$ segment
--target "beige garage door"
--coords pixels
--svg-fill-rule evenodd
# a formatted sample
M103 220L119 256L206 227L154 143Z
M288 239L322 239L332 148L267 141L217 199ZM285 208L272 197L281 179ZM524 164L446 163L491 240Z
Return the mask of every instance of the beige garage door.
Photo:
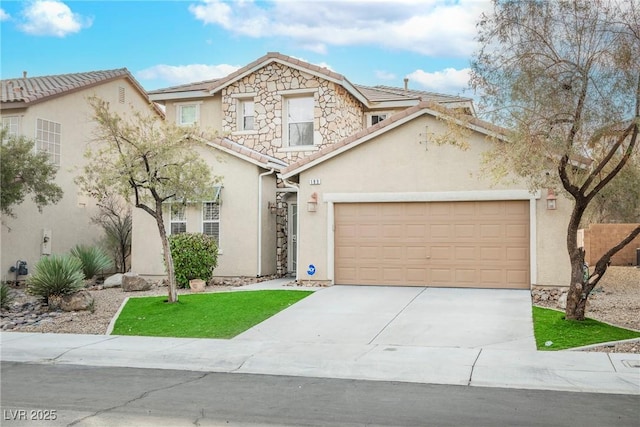
M480 201L473 202L348 203L335 204L335 284L342 284L501 288L529 288L529 201Z

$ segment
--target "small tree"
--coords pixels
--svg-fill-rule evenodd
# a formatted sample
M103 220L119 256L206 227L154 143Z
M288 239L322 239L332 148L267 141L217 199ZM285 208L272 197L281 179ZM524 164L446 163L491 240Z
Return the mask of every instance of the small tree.
M112 255L117 272L123 273L128 271L128 262L131 251L132 221L132 216L131 207L118 197L112 195L108 195L96 204L100 211L92 217L92 222L101 226L105 234L103 241L103 245Z
M40 212L44 206L57 203L62 197L63 191L58 185L53 182L57 173L57 168L50 160L48 155L44 152L34 152L34 142L22 136L8 136L6 129L0 129L1 144L0 149L0 174L1 178L0 187L0 204L2 213L14 217L12 207L22 203L27 195L31 194L34 201Z
M195 201L210 198L215 182L212 178L210 169L193 148L200 141L192 128L181 127L165 121L153 110L142 112L133 110L125 117L111 111L107 102L97 97L92 97L88 101L93 111L97 125L96 138L96 148L86 152L87 163L77 181L83 190L100 200L109 194L116 194L128 200L133 200L135 206L148 214L155 220L162 245L165 264L169 281L168 302L173 303L178 300L174 267L163 219L163 203L171 201Z
M605 273L611 257L634 239L640 232L639 226L607 252L596 262L593 274L587 278L583 273L584 252L577 244L577 230L588 207L613 181L616 176L630 166L630 159L637 150L640 125L640 13L637 2L605 0L535 1L508 1L494 0L494 12L483 17L478 26L480 49L476 55L472 70L472 86L482 93L483 108L492 120L510 130L509 143L498 144L491 155L494 162L529 180L532 188L561 187L573 203L566 238L567 249L571 264L571 275L566 312L566 319L584 320L587 297Z

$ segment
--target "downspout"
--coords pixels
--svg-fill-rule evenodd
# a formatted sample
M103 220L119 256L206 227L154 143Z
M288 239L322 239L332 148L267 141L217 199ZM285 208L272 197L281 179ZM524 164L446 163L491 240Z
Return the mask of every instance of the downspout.
M296 209L299 209L299 188L298 184L287 181L285 178L281 178L284 186L287 188L293 189L296 195ZM295 232L298 237L299 235L299 229L300 219L298 215L297 228ZM300 245L296 244L296 259L299 259L298 255L299 251L299 246ZM298 270L296 267L295 276L296 281L299 281L298 274Z
M259 175L258 180L258 224L257 247L257 272L256 277L260 277L262 274L262 258L261 260L262 252L262 197L263 199L262 192L262 177L270 175L276 171L272 168L266 172Z

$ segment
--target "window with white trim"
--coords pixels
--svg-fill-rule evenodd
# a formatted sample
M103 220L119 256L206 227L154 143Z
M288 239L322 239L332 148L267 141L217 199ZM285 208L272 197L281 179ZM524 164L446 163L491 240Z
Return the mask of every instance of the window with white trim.
M372 115L371 116L370 125L374 125L386 119L389 116L386 114L374 114Z
M288 144L290 147L301 146L309 146L314 144L314 99L311 95L310 97L294 97L286 99L286 104L287 118L286 122L287 128Z
M250 131L255 130L254 125L255 116L254 107L254 100L240 100L240 111L239 130L244 131Z
M36 121L36 131L35 146L37 152L46 152L53 164L60 166L61 138L61 124L59 123L38 118Z
M202 233L214 237L219 247L220 237L220 194L222 187L220 186L215 186L213 190L213 195L212 200L203 202L202 205Z
M186 232L186 205L179 203L170 203L170 235L178 234Z
M217 241L215 242L219 245L220 230L220 205L215 202L203 202L202 206L203 210L202 215L203 220L202 223L202 233L212 237Z
M20 116L7 116L2 118L2 126L7 132L6 137L14 136L18 136L20 133Z
M199 104L178 104L176 109L177 113L177 123L180 125L193 125L199 121Z

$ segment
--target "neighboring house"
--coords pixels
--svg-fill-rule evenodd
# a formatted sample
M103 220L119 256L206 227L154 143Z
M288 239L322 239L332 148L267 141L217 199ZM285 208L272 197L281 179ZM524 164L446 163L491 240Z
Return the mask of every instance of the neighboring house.
M344 284L367 284L529 288L531 284L544 285L566 284L569 263L563 247L567 204L559 200L557 210L547 210L546 200L529 192L524 184L495 185L481 170L481 154L504 137L501 129L475 118L471 99L412 90L405 88L355 86L340 74L278 53L270 53L224 78L153 91L149 98L165 106L167 119L185 125L195 124L219 135L201 152L215 173L224 177L216 212L216 234L221 252L215 276L252 276L292 273L299 279ZM142 274L163 274L160 243L149 234L151 222L139 214L134 216L133 269ZM208 205L194 204L176 212L167 207L167 222L174 231L205 231ZM443 118L463 114L469 130L465 149L435 143L433 138L447 131Z
M95 201L81 193L73 180L84 163L84 154L88 143L92 140L95 127L86 98L96 95L108 101L115 112L128 113L131 108L146 109L150 103L145 91L125 68L120 69L38 77L26 77L1 80L2 95L0 109L2 124L11 135L23 135L35 141L35 150L46 152L58 167L56 182L64 191L64 196L57 204L44 207L41 214L28 195L23 203L14 208L15 218L3 216L1 228L1 258L2 280L13 280L16 275L8 270L19 260L26 261L30 270L42 255L64 253L77 244L96 245L102 236L101 227L91 223L91 217L97 213Z

